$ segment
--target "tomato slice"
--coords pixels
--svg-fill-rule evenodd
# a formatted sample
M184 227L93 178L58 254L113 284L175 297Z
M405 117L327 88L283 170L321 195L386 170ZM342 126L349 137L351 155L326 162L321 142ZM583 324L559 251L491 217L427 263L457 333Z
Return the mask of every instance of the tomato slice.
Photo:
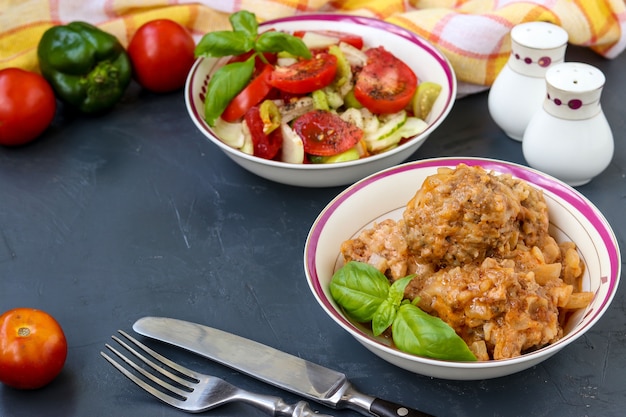
M395 113L405 108L411 100L417 87L418 80L416 75L407 65L381 46L365 51L368 58L367 63L357 76L354 90L354 94L357 100L370 111L377 114L384 114Z
M334 79L337 69L337 58L333 55L326 53L320 53L308 60L301 60L287 67L276 67L270 76L269 83L276 88L289 93L298 94L306 94L324 87L330 84Z
M363 136L363 131L355 125L345 121L335 114L327 111L319 110L313 110L296 119L293 124L293 129L302 139L305 153L313 155L324 156L330 156L344 152L356 145Z
M258 75L252 79L250 83L239 93L231 101L225 109L221 116L226 121L231 123L241 119L248 110L262 101L271 91L272 87L268 82L270 76L273 70L271 65L265 65Z
M245 113L244 118L251 135L254 147L254 155L266 159L274 159L280 150L282 145L282 134L280 128L274 130L269 134L264 133L263 129L264 125L263 121L260 115L259 106L254 106Z
M362 49L364 44L362 37L358 35L335 31L325 30L318 30L314 31L295 31L293 34L294 36L302 38L306 32L312 32L320 34L326 36L338 38L340 42L343 42L349 44L358 49Z

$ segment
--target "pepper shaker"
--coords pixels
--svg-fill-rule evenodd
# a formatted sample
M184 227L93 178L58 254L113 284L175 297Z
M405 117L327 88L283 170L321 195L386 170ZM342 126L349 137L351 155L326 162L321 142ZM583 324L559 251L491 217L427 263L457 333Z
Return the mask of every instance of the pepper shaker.
M556 177L572 186L583 185L606 169L613 157L614 147L613 134L601 107L600 99L606 76L598 69L585 63L568 62L556 65L548 70L545 77L547 91L542 107L532 118L524 134L522 146L524 157L529 165Z
M491 117L500 128L511 138L518 141L522 141L524 132L532 116L541 107L546 91L544 75L551 66L564 61L565 52L568 40L568 33L559 26L546 22L530 22L516 25L511 31L511 53L507 62L496 78L490 90L488 98L488 106Z

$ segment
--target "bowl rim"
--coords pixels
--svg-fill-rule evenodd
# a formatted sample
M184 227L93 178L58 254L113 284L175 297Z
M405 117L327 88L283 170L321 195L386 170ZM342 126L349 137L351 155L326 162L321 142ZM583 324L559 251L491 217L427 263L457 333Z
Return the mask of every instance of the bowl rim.
M621 273L621 254L616 236L609 223L597 207L577 190L558 179L535 169L520 164L496 159L476 157L439 157L407 162L375 173L355 183L341 192L328 203L313 222L305 243L304 252L304 268L308 284L319 304L333 320L363 344L382 351L391 356L426 365L458 369L474 370L507 366L513 367L518 364L549 357L581 336L601 318L610 305L617 291ZM593 315L584 326L575 329L556 342L532 352L514 358L472 362L448 361L422 357L404 352L386 345L360 331L333 307L325 295L317 272L316 263L317 244L323 229L328 220L344 201L370 184L387 177L404 172L423 168L442 167L453 167L462 163L471 166L477 165L503 174L507 173L548 191L569 204L584 216L594 227L607 250L609 261L608 287L607 294L598 307L593 310Z
M208 138L230 156L245 159L251 162L285 169L314 171L319 170L329 171L367 164L404 151L425 141L430 134L446 119L454 106L457 94L458 84L454 70L448 58L436 48L436 46L419 35L395 24L370 17L324 13L309 14L285 17L264 21L259 24L259 29L268 28L277 24L307 21L331 21L341 23L349 23L385 31L401 37L414 44L434 58L443 71L445 75L449 92L441 113L429 123L427 128L416 137L391 150L356 160L340 162L329 164L297 164L280 161L264 159L256 156L247 154L231 147L212 135L200 111L193 103L193 85L202 63L206 60L216 60L222 58L198 57L195 61L187 77L184 92L186 106L193 122L201 132L209 133Z

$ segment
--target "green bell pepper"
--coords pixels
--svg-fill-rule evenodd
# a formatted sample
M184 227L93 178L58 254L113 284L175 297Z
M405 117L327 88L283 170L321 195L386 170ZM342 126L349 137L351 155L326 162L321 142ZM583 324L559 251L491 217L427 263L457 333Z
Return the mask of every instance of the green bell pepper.
M41 73L51 84L58 98L85 113L98 113L110 108L119 101L131 81L132 73L131 61L124 48L116 37L90 24L76 21L65 25L52 27L44 33L38 45L38 56Z

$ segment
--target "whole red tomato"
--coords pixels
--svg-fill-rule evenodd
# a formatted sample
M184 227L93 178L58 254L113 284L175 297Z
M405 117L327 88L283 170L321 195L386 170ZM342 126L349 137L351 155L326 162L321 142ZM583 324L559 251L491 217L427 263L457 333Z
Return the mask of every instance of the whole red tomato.
M7 68L0 70L0 144L7 146L23 145L35 139L49 126L54 117L56 109L56 101L54 92L46 80L39 74L16 68Z
M194 55L195 43L193 38L186 28L174 21L167 19L158 19L146 23L139 28L132 37L127 49L133 66L134 76L138 83L145 88L157 93L174 91L184 86L189 71L195 59Z
M7 311L0 317L0 381L9 386L20 389L35 389L43 387L49 383L59 374L63 367L67 356L67 342L63 330L56 320L46 312L31 308L18 308Z

